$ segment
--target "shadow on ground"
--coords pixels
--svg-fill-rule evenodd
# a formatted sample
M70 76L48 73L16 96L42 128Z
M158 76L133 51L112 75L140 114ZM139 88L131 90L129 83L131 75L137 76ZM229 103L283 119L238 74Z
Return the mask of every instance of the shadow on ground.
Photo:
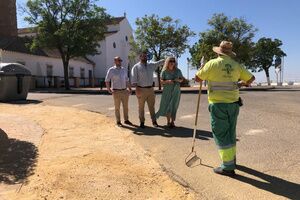
M44 101L36 100L19 100L17 101L0 102L2 103L11 104L18 105L22 105L35 104L39 104L43 102Z
M26 182L27 178L34 173L34 169L36 165L38 154L38 150L36 146L30 142L22 141L16 139L8 138L7 134L0 128L0 183L9 184L16 184Z
M240 94L243 94L250 91L259 92L273 92L271 93L276 92L300 92L300 89L271 89L265 90L261 89L263 90L255 89L257 90L240 90Z
M265 181L261 181L247 177L240 175L236 175L235 179L236 179L242 182L249 184L258 188L272 193L278 195L291 199L295 200L300 198L300 184L295 183L287 181L283 179L263 173L247 167L246 166L238 165L237 168L238 170L261 179Z
M128 126L124 126L122 127L131 130L134 134L139 135L154 136L173 137L179 137L184 138L193 137L193 129L182 127L169 128L165 126L161 126L157 128L149 127L145 126L147 127L143 129L138 126L132 126L134 127ZM199 139L204 140L208 140L214 137L210 131L201 130L197 130L196 138Z

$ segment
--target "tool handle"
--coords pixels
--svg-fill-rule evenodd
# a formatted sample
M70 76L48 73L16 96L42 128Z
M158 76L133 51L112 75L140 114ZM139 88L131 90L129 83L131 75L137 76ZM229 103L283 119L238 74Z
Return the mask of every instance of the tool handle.
M195 120L193 135L192 149L192 153L194 151L194 147L195 143L196 133L198 120L198 116L200 104L200 99L202 91L202 81L200 82L199 91L197 103L196 115Z
M195 124L193 125L197 126L198 118L199 109L200 105L200 99L202 91L202 81L200 82L199 91L197 103L196 115L195 120Z

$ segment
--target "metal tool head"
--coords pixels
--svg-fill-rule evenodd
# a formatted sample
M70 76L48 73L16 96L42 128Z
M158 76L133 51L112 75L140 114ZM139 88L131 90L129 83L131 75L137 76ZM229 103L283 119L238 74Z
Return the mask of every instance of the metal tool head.
M189 167L191 167L191 168L196 166L201 165L201 159L197 156L196 151L192 151L186 158L185 160L185 164Z

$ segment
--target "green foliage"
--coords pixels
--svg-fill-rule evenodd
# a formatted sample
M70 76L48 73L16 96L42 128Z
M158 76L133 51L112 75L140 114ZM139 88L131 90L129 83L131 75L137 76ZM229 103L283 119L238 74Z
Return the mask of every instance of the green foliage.
M28 12L28 16L24 19L37 28L37 36L35 37L31 46L32 49L41 48L58 49L61 55L62 60L64 64L65 80L66 87L68 90L68 63L71 58L97 54L97 47L99 47L99 42L104 38L104 34L106 31L106 22L109 20L110 16L106 13L104 8L99 7L94 3L98 0L28 0L27 4Z
M170 54L175 55L173 56L178 57L189 47L188 42L188 38L195 34L185 25L181 26L178 20L174 20L168 16L160 18L156 15L149 16L145 15L145 16L141 18L137 18L136 22L137 28L135 33L136 37L136 44L139 50L143 50L146 49L153 54L155 60L160 60L164 56Z
M129 61L131 62L135 62L136 60L139 56L139 54L142 50L142 49L136 42L132 36L129 40L130 47L130 51L128 57Z
M218 46L222 40L227 40L233 42L233 50L237 55L235 59L239 62L245 64L247 67L250 63L251 57L251 51L254 45L252 40L257 30L252 24L248 24L245 19L241 18L235 18L231 19L223 14L214 14L212 18L208 21L208 25L212 28L199 34L200 38L198 42L193 45L194 46L190 48L190 52L192 56L192 60L193 66L199 66L200 61L203 55L206 61L213 58L217 56L212 50L213 46Z
M178 58L181 54L182 55L189 46L188 43L188 38L195 35L186 24L182 26L179 24L179 20L174 20L168 16L160 18L156 15L146 16L141 18L137 18L136 22L137 28L135 33L136 37L136 41L133 44L133 50L137 51L146 50L154 55L154 60L158 61L167 55L172 55ZM159 67L156 72L158 76L159 82L159 89L161 89L160 80L160 73L161 69Z
M264 70L266 74L267 77L269 77L269 68L275 64L274 62L276 57L282 57L287 55L281 50L282 42L281 40L277 39L272 40L271 38L267 38L263 37L264 38L259 39L254 48L253 55L251 63L252 63L252 68L251 66L252 71L257 71L259 72Z

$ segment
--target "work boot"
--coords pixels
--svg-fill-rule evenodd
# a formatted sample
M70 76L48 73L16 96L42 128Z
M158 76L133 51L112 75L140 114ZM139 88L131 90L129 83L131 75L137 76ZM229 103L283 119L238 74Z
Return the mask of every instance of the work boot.
M153 121L153 123L152 123L154 127L158 127L157 121Z
M125 124L132 126L133 124L128 120L124 121Z
M235 171L233 170L226 170L220 167L215 168L213 169L214 173L222 175L227 176L233 177L235 175Z
M141 122L140 124L140 128L145 128L144 122Z

